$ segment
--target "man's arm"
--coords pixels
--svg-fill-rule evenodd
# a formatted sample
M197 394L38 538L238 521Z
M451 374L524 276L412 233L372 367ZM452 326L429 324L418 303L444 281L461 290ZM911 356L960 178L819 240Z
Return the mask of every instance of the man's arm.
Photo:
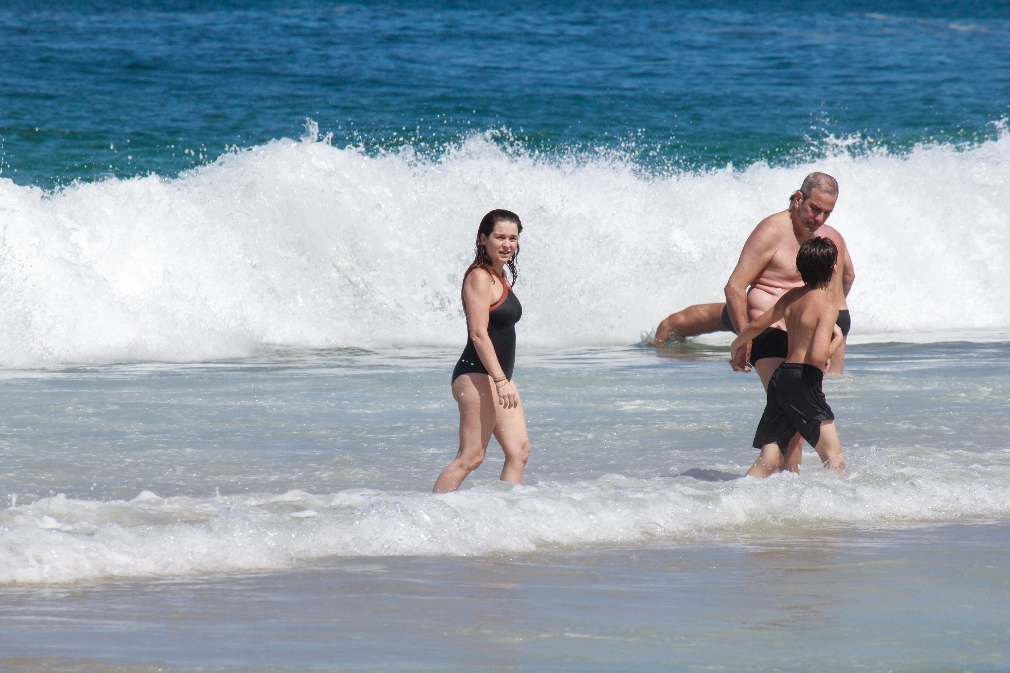
M738 262L725 287L725 291L730 319L739 332L750 322L747 307L747 289L769 264L777 248L778 239L773 224L765 220L758 224L745 243Z
M855 275L854 267L846 245L843 257L844 264L842 272L842 288L844 296L847 297L855 279Z
M838 248L839 252L838 266L841 282L841 287L844 297L847 297L853 284L855 277L854 267L848 249L847 244L844 239L838 231L832 227L825 227L825 235L833 240Z

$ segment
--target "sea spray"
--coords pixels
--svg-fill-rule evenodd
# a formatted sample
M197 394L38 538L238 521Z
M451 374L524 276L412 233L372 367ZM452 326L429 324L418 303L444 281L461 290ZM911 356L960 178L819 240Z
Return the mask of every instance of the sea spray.
M712 171L652 173L617 154L541 155L476 134L434 158L421 158L409 148L375 154L331 146L325 139L279 140L224 155L213 163L169 180L158 176L75 184L51 193L0 179L4 225L0 239L1 364L10 366L150 360L186 361L249 354L264 346L385 348L459 344L463 321L459 300L460 276L470 258L477 221L489 208L506 207L519 213L524 223L517 292L526 307L519 331L523 345L558 347L631 343L670 312L691 303L717 301L747 235L760 219L783 208L806 172L823 169L839 178L842 193L830 221L847 239L858 276L850 298L855 336L862 332L1009 328L1010 313L994 288L1010 286L1010 136L1003 130L996 139L972 146L928 145L903 153L856 153L841 147L821 159L777 168L763 163Z

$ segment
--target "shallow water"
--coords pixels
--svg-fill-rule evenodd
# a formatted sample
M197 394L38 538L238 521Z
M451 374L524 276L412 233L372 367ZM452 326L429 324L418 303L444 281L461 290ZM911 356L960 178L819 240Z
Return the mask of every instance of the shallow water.
M614 548L476 558L390 557L368 560L345 557L286 572L214 576L196 579L121 582L65 588L7 588L0 593L0 670L105 671L424 670L679 670L890 671L1005 670L1010 656L1006 646L1010 586L1005 524L951 524L861 532L832 530L810 535L707 536L689 545Z
M516 375L524 396L534 447L524 486L497 483L502 457L493 441L487 460L456 495L434 496L427 491L454 451L456 412L447 384L454 352L278 351L247 360L187 365L117 365L6 373L0 403L8 412L0 486L18 502L1 513L0 666L7 670L572 670L690 670L714 666L729 670L1002 670L1007 664L1010 452L1005 433L1010 344L937 343L851 345L846 376L825 380L850 465L842 477L822 472L808 447L803 472L762 481L740 478L756 454L748 445L763 404L757 377L731 372L724 348L695 343L664 349L633 347L521 353Z
M658 350L643 346L522 354L516 376L524 393L533 447L525 484L515 489L496 481L502 458L496 449L458 495L429 496L432 480L455 452L457 415L447 387L454 354L442 351L278 353L251 360L189 365L116 365L8 374L2 393L8 421L0 485L12 505L1 515L5 582L52 582L289 567L301 561L331 556L472 555L592 548L598 545L686 543L701 534L730 531L748 533L962 521L1001 521L1010 513L1010 456L1004 430L1010 348L1006 343L925 345L852 345L845 377L828 379L824 390L836 414L850 469L842 479L820 471L811 452L804 473L763 482L740 478L756 455L748 446L764 403L757 376L731 372L723 348L696 345Z
M1010 448L1007 443L1010 255L1010 10L1005 3L542 3L401 5L383 2L158 0L133 2L6 2L0 17L0 499L0 670L222 670L1006 670ZM639 344L665 314L688 304L718 300L743 242L757 221L775 212L812 169L833 173L842 189L831 223L845 236L857 269L847 375L824 384L850 461L845 475L824 474L808 450L803 472L762 481L741 478L756 454L749 444L764 401L757 379L728 369L725 334L658 350ZM432 481L455 452L457 421L447 379L466 335L458 295L477 220L492 207L509 207L523 217L518 373L534 449L523 487L500 484L498 448L455 495L431 496Z

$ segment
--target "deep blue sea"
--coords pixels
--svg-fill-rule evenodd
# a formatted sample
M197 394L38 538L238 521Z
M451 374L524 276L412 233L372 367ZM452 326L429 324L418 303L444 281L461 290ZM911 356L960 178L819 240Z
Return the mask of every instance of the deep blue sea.
M1010 2L433 3L10 1L0 10L0 671L819 671L1002 671L1010 668L1010 308ZM778 210L812 169L836 175L842 188L830 222L846 237L856 270L845 375L824 382L850 466L842 476L823 473L808 446L802 474L740 479L756 456L749 444L765 400L757 377L731 372L724 333L656 349L646 342L662 317L691 303L718 301L744 241L758 220ZM433 480L457 450L458 417L448 378L467 336L458 293L481 215L500 206L523 217L516 382L523 395L533 449L523 486L498 483L499 447L456 494L431 496Z
M249 148L283 137L297 137L306 118L314 119L337 147L362 146L371 154L408 145L436 156L475 133L492 131L497 142L556 155L617 149L642 166L699 169L749 165L762 160L780 164L823 153L826 138L858 139L860 148L883 147L899 152L925 142L965 144L996 138L998 123L1010 113L1010 7L1004 2L592 2L521 2L343 3L323 1L14 2L0 9L0 130L3 140L3 175L22 185L51 186L152 173L167 177L216 159L230 147Z

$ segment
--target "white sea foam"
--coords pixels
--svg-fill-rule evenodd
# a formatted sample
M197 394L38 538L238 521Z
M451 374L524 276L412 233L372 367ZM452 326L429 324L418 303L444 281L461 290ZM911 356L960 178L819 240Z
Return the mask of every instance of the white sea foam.
M549 346L632 343L670 311L694 302L717 301L745 238L758 219L785 206L789 194L812 168L837 175L843 191L831 223L847 237L859 275L851 299L855 333L1010 329L1010 311L1001 291L1010 286L1010 137L1003 131L998 138L970 147L924 146L897 156L886 151L857 155L840 148L825 159L781 168L758 163L746 168L653 175L621 157L590 155L551 158L504 148L484 136L473 136L436 159L421 159L409 148L376 156L316 139L282 140L227 154L212 164L170 180L156 176L73 185L52 194L0 180L4 224L0 246L0 365L137 360L193 360L250 353L264 345L380 348L403 345L458 345L460 338L459 278L471 255L476 223L493 206L516 210L525 222L518 294L526 307L519 332L523 344Z
M331 556L369 557L391 555L481 555L618 544L627 545L673 544L704 534L765 533L839 525L850 527L1004 518L1010 515L1010 503L1005 486L1010 474L1010 451L989 452L982 468L968 454L951 456L961 467L942 471L937 464L910 466L909 457L871 450L860 452L843 478L813 469L801 476L781 475L768 480L698 481L687 477L643 480L611 475L596 480L510 488L495 483L444 496L359 490L321 496L298 491L277 495L160 498L146 491L132 501L96 502L57 496L0 511L0 583L55 583L142 576L175 576L258 569L283 569L302 561Z

